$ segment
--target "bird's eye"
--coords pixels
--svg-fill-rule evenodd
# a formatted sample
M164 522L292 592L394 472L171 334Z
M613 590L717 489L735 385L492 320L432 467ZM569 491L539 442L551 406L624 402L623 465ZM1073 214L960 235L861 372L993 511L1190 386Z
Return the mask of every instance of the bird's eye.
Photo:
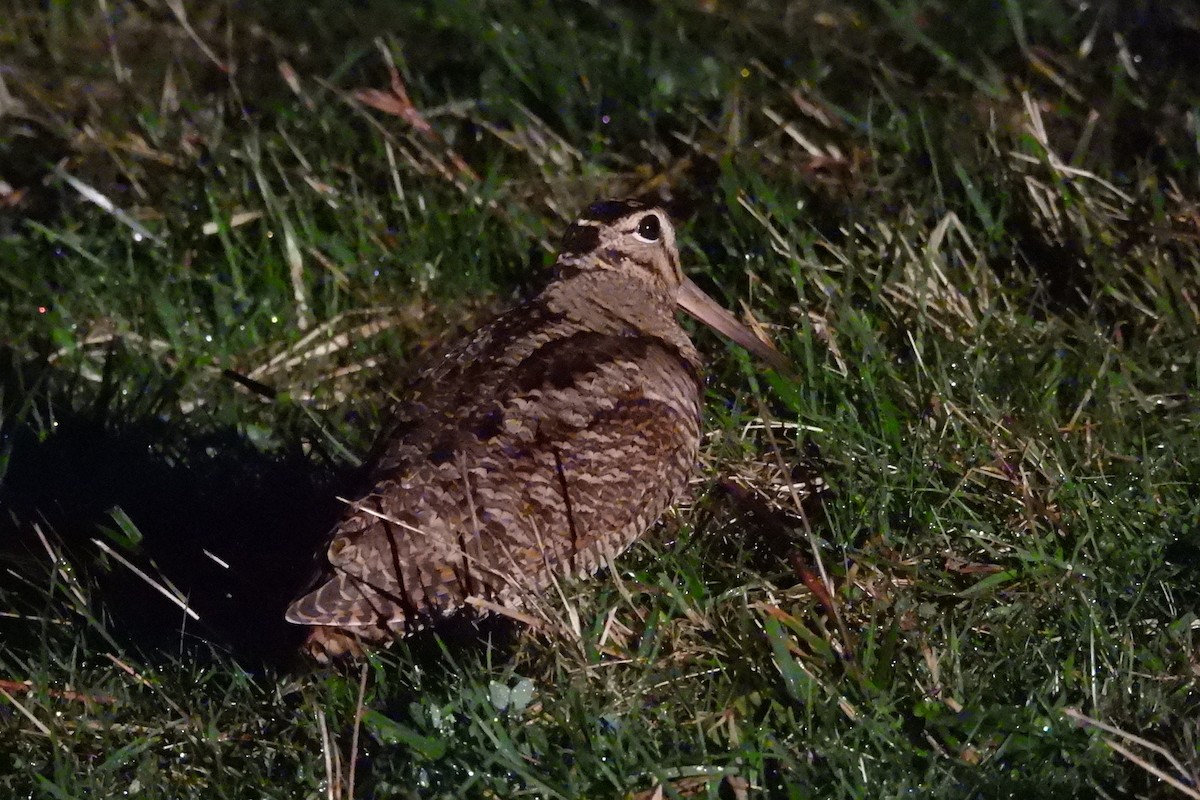
M637 235L647 241L657 241L661 235L661 223L657 215L653 214L648 214L640 220L637 230Z

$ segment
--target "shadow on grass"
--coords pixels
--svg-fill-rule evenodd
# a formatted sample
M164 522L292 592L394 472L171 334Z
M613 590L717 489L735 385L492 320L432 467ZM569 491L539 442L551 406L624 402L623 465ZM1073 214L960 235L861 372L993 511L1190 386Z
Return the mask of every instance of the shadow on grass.
M354 470L330 468L300 454L282 456L261 452L237 428L220 428L192 434L152 416L120 420L93 409L71 410L68 400L43 399L54 411L53 425L43 416L34 424L31 414L6 414L2 431L8 466L0 474L0 563L49 558L35 536L34 524L61 543L73 564L85 571L100 591L99 602L112 621L115 636L147 651L199 653L207 641L249 665L286 662L305 632L283 621L283 610L313 573L315 553L340 510L336 496L347 491L357 477ZM124 565L101 553L94 540L101 541L155 578L165 578L177 587L200 620L186 619L182 611ZM143 539L135 546L123 546L114 507L124 512ZM11 387L12 373L0 377ZM7 359L0 370L12 369Z
M312 581L326 535L344 507L337 497L350 495L362 480L361 469L334 466L298 451L283 456L262 451L233 425L192 433L150 414L110 413L100 401L85 409L50 390L12 392L27 374L39 372L0 358L0 383L6 397L33 396L55 410L52 424L43 416L5 408L0 423L0 593L14 589L30 600L23 606L37 608L41 599L27 597L44 587L30 576L46 574L49 557L36 535L36 524L99 591L91 601L103 610L111 635L155 660L155 654L203 659L225 651L247 669L305 670L311 666L296 652L307 630L284 621L285 607ZM501 659L514 642L514 628L504 619L479 619L462 615L406 640L406 649L417 662L437 663L444 648L465 656L484 647ZM128 567L103 554L94 541L102 542L161 583L176 587L200 620L186 618L183 611ZM9 647L36 648L42 626L5 621L4 636ZM118 518L123 512L142 541L130 547Z

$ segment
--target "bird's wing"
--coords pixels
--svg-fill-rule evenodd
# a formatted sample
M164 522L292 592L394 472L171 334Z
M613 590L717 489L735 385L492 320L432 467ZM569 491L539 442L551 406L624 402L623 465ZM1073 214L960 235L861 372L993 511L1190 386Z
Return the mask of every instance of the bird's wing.
M585 335L545 347L507 372L493 402L478 402L419 446L423 457L380 474L374 489L340 523L328 553L334 577L292 605L287 618L305 624L406 630L426 618L453 612L473 595L511 603L545 586L552 574L588 574L625 548L657 518L683 486L694 461L699 433L697 375L672 349L655 339Z

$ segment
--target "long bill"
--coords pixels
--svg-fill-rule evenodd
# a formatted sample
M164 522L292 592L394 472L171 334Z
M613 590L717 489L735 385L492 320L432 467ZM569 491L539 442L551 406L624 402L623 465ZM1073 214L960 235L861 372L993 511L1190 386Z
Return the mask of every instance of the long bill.
M790 362L769 343L761 340L731 314L713 300L689 279L685 277L677 297L677 304L693 317L747 350L778 370L788 371L792 368Z

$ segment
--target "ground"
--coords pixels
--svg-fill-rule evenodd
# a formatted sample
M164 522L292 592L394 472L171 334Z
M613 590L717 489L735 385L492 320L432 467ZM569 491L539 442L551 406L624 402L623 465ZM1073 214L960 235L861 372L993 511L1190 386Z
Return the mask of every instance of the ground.
M0 0L0 788L6 796L85 797L1200 797L1200 406L1200 19L1189 4L1132 0L868 0L548 4L544 2L284 3ZM534 626L462 619L341 670L314 670L291 656L299 634L281 619L399 382L424 355L540 285L566 222L596 196L666 197L680 216L685 267L704 288L771 336L798 368L774 373L704 330L695 334L709 369L704 463L689 500L597 580L568 583L530 612Z

